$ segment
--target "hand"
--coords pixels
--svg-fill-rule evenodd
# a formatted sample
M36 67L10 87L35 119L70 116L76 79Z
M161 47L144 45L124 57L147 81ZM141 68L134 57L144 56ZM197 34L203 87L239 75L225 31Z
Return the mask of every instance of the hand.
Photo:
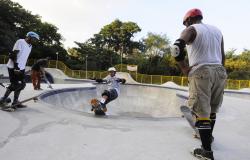
M101 79L96 79L97 84L98 83L102 83L104 81Z
M126 79L121 79L121 83L124 84L126 83Z
M187 66L182 68L181 69L182 73L186 76L188 76L189 73L192 68L193 67L189 67Z
M14 73L15 75L19 75L21 72L19 66L18 68L18 63L14 63Z

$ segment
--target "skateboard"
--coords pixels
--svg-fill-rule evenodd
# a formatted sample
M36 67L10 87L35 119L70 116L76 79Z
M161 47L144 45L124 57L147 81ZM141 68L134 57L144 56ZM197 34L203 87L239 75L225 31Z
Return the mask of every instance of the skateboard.
M195 126L195 118L196 118L194 113L193 113L189 107L185 106L181 106L180 109L183 114L184 117L187 121L191 127L194 131L194 138L200 138L199 132L197 128Z
M17 106L21 104L25 103L29 101L34 100L35 103L38 99L38 96L33 96L33 97L26 99L23 100L13 105L3 104L1 104L1 110L9 112L14 112L18 107ZM22 108L24 108L23 106Z
M90 103L92 107L91 112L92 110L95 114L96 115L100 116L107 115L105 114L106 110L105 111L101 105L100 101L98 99L94 98L95 99L91 99Z

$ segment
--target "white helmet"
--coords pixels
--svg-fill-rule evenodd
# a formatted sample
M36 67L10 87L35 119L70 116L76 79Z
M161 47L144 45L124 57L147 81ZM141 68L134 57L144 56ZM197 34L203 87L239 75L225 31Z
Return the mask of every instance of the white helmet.
M40 39L39 35L36 33L31 31L27 33L26 36L27 37L32 37L37 39L38 41Z
M116 72L116 69L114 67L110 67L108 70L108 71L112 71Z

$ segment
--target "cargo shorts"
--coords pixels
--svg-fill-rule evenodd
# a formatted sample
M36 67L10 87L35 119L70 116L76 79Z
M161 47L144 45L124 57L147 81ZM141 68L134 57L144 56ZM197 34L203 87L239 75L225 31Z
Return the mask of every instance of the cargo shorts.
M223 99L224 89L227 77L227 74L225 68L221 65L203 65L188 75L189 87L189 96L188 103L189 107L191 107L193 111L198 117L209 118L211 113L217 113L222 103Z

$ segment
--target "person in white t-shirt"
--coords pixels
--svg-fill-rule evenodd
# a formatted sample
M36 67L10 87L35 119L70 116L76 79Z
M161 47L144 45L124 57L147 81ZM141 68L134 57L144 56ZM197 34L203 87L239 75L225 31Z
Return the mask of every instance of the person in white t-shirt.
M33 32L28 32L25 39L21 39L17 40L14 46L12 51L10 51L9 56L9 60L7 64L10 82L11 84L8 86L4 95L0 100L0 103L4 103L8 98L8 97L13 90L14 92L14 98L12 104L13 105L17 103L18 103L18 99L21 91L22 90L24 89L26 85L25 80L25 67L32 48L32 44L39 40L39 36L37 33ZM20 108L25 107L25 106L21 104L16 106L16 108Z
M225 60L224 45L222 33L217 27L202 23L203 16L201 11L195 8L188 11L184 17L183 23L186 27L181 34L180 38L176 40L171 49L171 53L175 58L183 73L188 76L189 86L189 93L188 106L192 107L192 111L196 116L196 127L198 128L202 144L202 147L194 149L193 153L195 157L203 158L209 160L214 160L213 153L211 149L211 144L214 139L212 135L217 113L222 103L223 99L224 88L227 76L224 66ZM187 49L189 64L186 64L185 59L185 48Z
M101 114L107 111L106 104L114 100L119 96L120 92L120 83L124 84L126 81L125 79L119 78L116 77L116 70L114 67L110 67L108 70L109 74L106 78L102 79L96 79L96 82L101 83L105 82L108 86L108 89L103 91L102 96L100 101L96 99L92 99L91 101L92 107L92 111L93 111L97 114L99 114L98 110L95 108L99 108L97 107L100 106L102 107L98 107L103 111L100 111L100 115Z

